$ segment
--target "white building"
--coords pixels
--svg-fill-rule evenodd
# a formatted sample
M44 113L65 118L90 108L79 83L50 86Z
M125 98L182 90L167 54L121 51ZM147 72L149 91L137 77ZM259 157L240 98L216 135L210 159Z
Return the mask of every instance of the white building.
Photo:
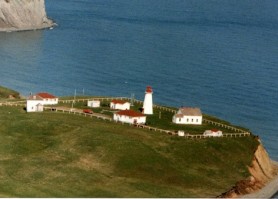
M145 96L143 106L143 113L148 115L152 115L153 113L153 101L152 97L153 91L151 87L152 86L147 86L145 93Z
M222 131L215 129L211 129L213 130L206 130L203 134L204 136L213 137L219 137L223 136L223 135Z
M117 99L113 100L112 100L110 104L110 108L112 109L123 110L129 110L130 108L130 103L126 101L120 100L115 100Z
M48 93L38 93L36 94L31 96L27 99L26 110L28 112L39 112L43 111L43 106L46 105L51 105L58 104L58 98Z
M180 124L189 124L198 125L202 125L202 114L200 109L198 108L187 107L183 107L179 109L177 113L173 116L172 121L173 123Z
M178 131L178 136L185 136L185 132L181 130Z
M88 107L92 107L95 108L100 107L100 101L98 100L88 100L87 105Z
M33 100L27 100L27 112L43 112L44 106L44 105L37 101Z
M126 123L133 124L145 124L146 122L146 116L139 112L138 112L131 110L123 110L113 114L113 120Z

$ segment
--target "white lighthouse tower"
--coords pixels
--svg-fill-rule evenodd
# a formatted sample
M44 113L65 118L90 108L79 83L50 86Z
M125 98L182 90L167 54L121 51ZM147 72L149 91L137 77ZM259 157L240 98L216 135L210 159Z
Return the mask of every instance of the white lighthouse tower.
M147 86L145 93L145 96L143 106L143 113L148 115L152 115L153 113L153 102L152 95L153 91L151 87L152 86Z

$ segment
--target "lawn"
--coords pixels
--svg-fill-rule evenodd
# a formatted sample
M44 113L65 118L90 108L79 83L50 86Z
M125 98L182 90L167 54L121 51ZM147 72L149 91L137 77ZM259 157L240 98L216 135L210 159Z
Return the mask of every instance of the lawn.
M163 110L159 108L155 107L153 110L153 115L147 115L147 120L146 124L149 126L159 128L166 130L176 131L181 130L182 130L186 133L193 134L203 134L205 130L209 130L217 128L225 133L235 133L234 131L227 129L223 127L219 127L214 125L203 122L203 124L201 125L188 125L176 124L172 123L172 118L175 113L167 110ZM111 110L110 107L110 100L106 100L101 102L101 107L99 108L91 108L94 112L108 115L112 117L114 112L117 112L117 110ZM203 114L203 118L209 120L220 123L228 125L247 131L249 131L248 129L233 125L228 122L212 116L205 114ZM86 102L75 102L73 106L73 107L83 109L88 109L87 104ZM142 107L142 103L134 103L134 106L131 106L131 109L139 112ZM60 103L59 106L66 106L71 107L73 103ZM170 107L166 107L168 108L177 111L177 108Z
M97 119L70 114L52 112L34 113L27 113L20 107L0 107L0 197L7 197L215 197L233 186L235 182L248 176L247 167L250 163L258 143L253 137L205 139L201 140L187 140L183 138L114 123Z

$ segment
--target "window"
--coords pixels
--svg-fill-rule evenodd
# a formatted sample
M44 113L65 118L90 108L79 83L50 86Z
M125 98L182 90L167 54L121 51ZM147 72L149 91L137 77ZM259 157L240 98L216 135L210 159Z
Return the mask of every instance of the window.
M198 119L196 119L196 122L198 122Z
M195 121L193 120L195 119L191 119L191 122Z

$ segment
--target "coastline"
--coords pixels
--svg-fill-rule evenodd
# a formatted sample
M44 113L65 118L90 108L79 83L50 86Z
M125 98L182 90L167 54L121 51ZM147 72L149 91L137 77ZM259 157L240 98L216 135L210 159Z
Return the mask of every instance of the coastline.
M17 28L12 27L10 28L0 28L0 33L3 32L15 32L24 31L39 30L45 29L52 28L56 26L58 26L55 22L51 20L51 23L35 27L31 27Z
M239 198L272 198L278 191L278 174L275 175L270 181L266 183L264 187L257 191L249 194L239 196ZM278 169L278 162L272 160L272 162L275 166L277 171Z

